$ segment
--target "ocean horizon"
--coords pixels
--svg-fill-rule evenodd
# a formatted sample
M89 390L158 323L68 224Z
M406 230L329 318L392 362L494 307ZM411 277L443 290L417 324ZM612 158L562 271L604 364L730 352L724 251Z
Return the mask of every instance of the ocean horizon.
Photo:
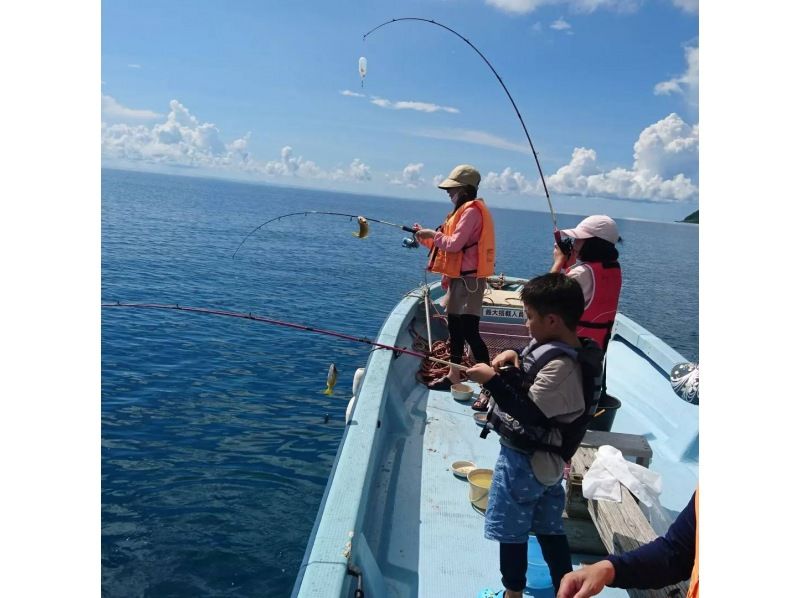
M363 345L244 320L149 310L106 309L102 310L101 371L102 595L107 596L288 595L291 591L340 440L354 371L366 364L370 349ZM405 232L372 222L368 238L354 239L355 223L345 218L311 214L283 219L259 229L231 256L248 233L268 219L290 212L318 210L357 214L407 225L417 222L432 228L441 223L450 203L195 177L102 169L102 301L169 303L245 312L374 339L390 310L409 290L438 278L425 272L425 251L401 247ZM624 280L619 309L692 361L698 358L698 225L620 218L620 260ZM492 194L486 194L496 222L497 273L527 278L547 271L552 260L552 220L546 211L492 207ZM331 362L340 372L333 396L322 394ZM575 226L582 215L557 214L560 228Z

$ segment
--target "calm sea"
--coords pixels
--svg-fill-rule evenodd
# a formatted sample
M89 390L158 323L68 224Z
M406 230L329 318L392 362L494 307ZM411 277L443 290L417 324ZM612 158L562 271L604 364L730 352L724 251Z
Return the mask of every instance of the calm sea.
M366 363L369 348L328 337L230 318L148 310L105 309L102 313L102 592L104 596L287 596L291 591L343 428L343 419L354 371ZM349 234L357 228L345 218L314 215L289 218L271 224L252 235L232 260L233 251L248 232L271 217L293 211L322 210L356 213L397 223L437 225L449 204L242 184L215 180L104 170L102 174L102 300L106 301L174 303L249 312L373 338L388 312L407 291L425 280L425 252L401 248L403 231L373 223L368 239L358 241ZM620 220L624 282L620 309L692 360L698 355L698 231L697 226ZM499 272L526 277L546 271L550 265L552 240L549 214L495 209ZM341 377L333 396L322 395L329 363L336 362ZM560 227L574 226L581 217L559 215Z

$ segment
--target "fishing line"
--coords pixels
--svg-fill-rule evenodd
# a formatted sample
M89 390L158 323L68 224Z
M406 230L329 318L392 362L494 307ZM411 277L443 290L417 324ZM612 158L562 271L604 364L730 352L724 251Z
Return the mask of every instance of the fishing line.
M383 349L410 355L463 370L469 369L468 367L433 357L427 354L395 346L372 341L365 337L357 337L335 331L316 328L310 326L269 318L248 313L197 307L189 307L176 304L132 303L102 303L100 307L107 308L119 307L124 308L155 309L179 311L246 319L268 324L276 325L334 337L367 344Z
M358 234L352 233L360 238L367 237L368 229L363 226L361 220L365 221L378 223L398 228L411 233L416 232L414 228L407 226L378 219L353 214L325 211L310 210L285 214L275 217L261 224L247 234L234 252L233 257L235 259L237 253L248 238L264 226L272 222L280 220L287 217L300 215L317 214L347 217L351 220L354 218L358 220L360 225Z
M442 28L454 34L471 47L483 60L491 70L503 88L512 105L521 124L534 158L543 187L552 219L554 230L554 236L560 247L562 243L561 235L556 222L556 216L552 204L550 196L539 160L526 126L514 100L505 84L493 66L483 53L466 38L456 31L446 26L431 19L427 19L414 17L404 17L390 20L375 27L363 35L363 42L371 34L377 30L389 24L401 21L419 21L432 24ZM364 59L363 65L359 61L360 71L362 74L362 87L363 85L363 79L366 73L366 60Z

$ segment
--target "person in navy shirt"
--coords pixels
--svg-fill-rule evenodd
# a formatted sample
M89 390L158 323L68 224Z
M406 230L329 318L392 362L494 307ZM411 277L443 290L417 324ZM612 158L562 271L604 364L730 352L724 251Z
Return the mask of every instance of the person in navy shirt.
M697 490L692 498L667 531L665 535L632 551L617 555L611 555L606 559L567 574L562 580L556 598L588 598L596 595L606 586L628 589L659 589L691 578L688 598L699 598L699 591L697 515Z

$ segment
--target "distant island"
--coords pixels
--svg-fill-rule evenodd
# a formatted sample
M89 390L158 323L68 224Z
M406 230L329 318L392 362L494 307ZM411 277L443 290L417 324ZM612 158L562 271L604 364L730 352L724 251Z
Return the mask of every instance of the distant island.
M681 221L679 222L688 223L692 223L699 224L699 209L687 216Z

